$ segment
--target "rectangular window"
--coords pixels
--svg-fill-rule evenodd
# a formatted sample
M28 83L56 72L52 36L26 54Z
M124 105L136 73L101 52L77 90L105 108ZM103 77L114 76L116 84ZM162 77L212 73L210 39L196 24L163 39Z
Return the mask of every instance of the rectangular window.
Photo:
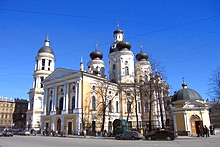
M96 99L94 95L92 98L92 110L96 110Z
M50 70L50 66L52 61L50 59L48 62L48 70Z
M45 59L42 59L42 70L46 69L45 68Z
M145 110L144 108L145 112L148 112L148 102L145 102Z
M141 111L141 105L139 101L138 103L138 113L142 112Z
M127 104L127 112L131 112L131 102L128 101Z
M112 100L109 100L109 112L112 112Z
M116 113L120 112L119 111L118 101L116 101Z

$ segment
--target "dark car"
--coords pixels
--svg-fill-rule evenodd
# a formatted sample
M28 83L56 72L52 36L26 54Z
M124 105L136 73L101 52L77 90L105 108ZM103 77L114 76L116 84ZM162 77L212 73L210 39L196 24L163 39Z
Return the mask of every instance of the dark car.
M173 139L177 138L177 133L169 130L159 130L159 131L148 133L146 134L145 139L150 140L175 140Z
M10 137L9 136L13 137L14 133L12 130L4 130L2 131L3 135L4 136Z
M135 140L144 139L144 136L140 133L136 131L130 131L132 132L128 132L116 135L115 138L118 140L124 140L129 139L127 140L131 139L129 140Z

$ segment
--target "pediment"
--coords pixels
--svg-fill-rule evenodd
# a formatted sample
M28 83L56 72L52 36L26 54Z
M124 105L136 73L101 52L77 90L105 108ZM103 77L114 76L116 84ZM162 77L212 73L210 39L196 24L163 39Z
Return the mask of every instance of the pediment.
M62 78L76 73L79 71L67 69L62 68L58 68L53 72L46 78L45 79L43 82L44 83L48 81L52 81L53 80Z

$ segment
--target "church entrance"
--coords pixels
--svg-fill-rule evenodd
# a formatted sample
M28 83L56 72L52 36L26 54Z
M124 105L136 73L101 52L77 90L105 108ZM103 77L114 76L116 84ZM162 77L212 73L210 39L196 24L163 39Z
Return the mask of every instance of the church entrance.
M191 131L191 133L192 135L196 135L199 131L200 130L202 134L203 132L203 123L199 116L197 115L192 115L190 119Z
M61 131L61 120L60 117L57 121L57 129L59 135Z

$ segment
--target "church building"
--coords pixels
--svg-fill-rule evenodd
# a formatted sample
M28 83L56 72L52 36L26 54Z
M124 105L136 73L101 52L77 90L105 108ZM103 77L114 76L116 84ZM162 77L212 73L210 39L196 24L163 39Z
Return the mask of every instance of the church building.
M49 40L45 40L45 46L40 49L36 58L36 65L34 73L34 82L33 87L29 93L30 100L29 107L27 114L27 122L30 127L37 128L43 130L55 130L59 133L64 130L69 134L74 134L80 131L87 130L86 132L105 131L114 133L129 130L147 130L165 128L169 123L166 117L164 100L168 98L170 94L168 85L161 77L158 72L153 72L151 64L148 60L148 55L140 49L140 51L136 56L131 49L131 44L124 39L124 31L118 28L113 33L114 41L110 47L108 56L109 62L109 69L106 69L106 63L102 60L103 55L99 50L97 44L94 51L90 53L91 60L87 62L87 70L85 69L82 60L79 64L79 69L73 70L72 69L58 68L54 69L54 65L55 59L53 50L49 46ZM108 75L104 75L106 70L108 70Z

